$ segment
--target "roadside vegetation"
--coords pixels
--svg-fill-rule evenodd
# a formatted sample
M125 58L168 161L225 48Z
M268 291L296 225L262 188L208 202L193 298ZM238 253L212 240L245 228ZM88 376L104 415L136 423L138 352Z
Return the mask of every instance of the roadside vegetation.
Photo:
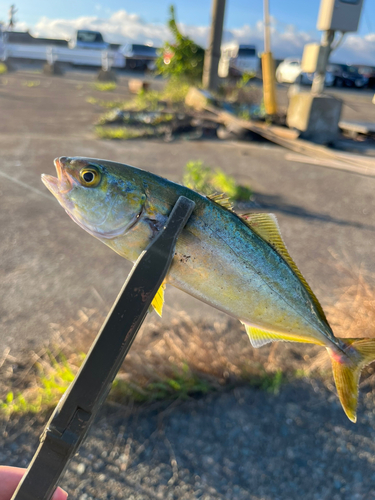
M193 322L185 313L175 313L171 323L167 326L154 314L148 318L130 350L125 362L114 382L109 398L118 403L136 402L140 403L168 399L185 398L214 391L218 391L241 385L250 385L275 394L290 380L320 378L334 391L330 362L324 349L314 346L291 343L275 343L259 349L253 349L240 323L232 319L222 322L208 323L204 321ZM82 310L77 318L68 326L53 325L53 339L50 346L37 353L33 352L27 361L16 360L7 353L0 362L3 384L0 395L0 414L4 417L14 414L39 413L54 407L75 376L104 318L97 310ZM346 337L373 336L372 328L375 322L375 291L361 275L352 276L352 285L347 287L336 304L326 309L328 318L337 336ZM362 374L361 387L374 386L375 380L374 366L369 366ZM168 304L168 288L165 298Z
M165 77L181 81L185 81L191 84L196 84L201 82L203 73L204 49L193 41L188 37L182 34L177 25L175 14L174 6L170 5L170 17L167 24L173 38L172 42L165 42L160 51L160 55L156 61L157 70L159 74Z
M96 90L102 92L110 92L116 90L117 86L118 85L114 82L96 82L92 84L92 87Z
M204 195L211 195L215 193L223 194L227 196L231 202L248 202L252 193L250 187L241 185L237 183L234 177L228 175L222 170L218 168L213 169L205 164L201 161L189 161L185 167L182 182L184 185Z

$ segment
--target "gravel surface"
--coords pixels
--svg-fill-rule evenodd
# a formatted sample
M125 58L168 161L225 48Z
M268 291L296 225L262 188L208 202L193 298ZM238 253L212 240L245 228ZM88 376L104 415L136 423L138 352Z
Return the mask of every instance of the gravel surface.
M363 391L359 406L359 423L354 425L347 420L340 407L336 396L317 381L300 380L283 387L278 395L245 387L195 400L161 405L132 408L107 406L94 424L86 441L72 462L61 483L73 499L85 500L125 498L131 500L166 499L220 499L283 500L287 499L324 500L366 500L375 498L375 416L374 393ZM42 422L23 419L6 426L8 435L0 452L0 463L21 466L27 465L37 446L37 437L41 430Z

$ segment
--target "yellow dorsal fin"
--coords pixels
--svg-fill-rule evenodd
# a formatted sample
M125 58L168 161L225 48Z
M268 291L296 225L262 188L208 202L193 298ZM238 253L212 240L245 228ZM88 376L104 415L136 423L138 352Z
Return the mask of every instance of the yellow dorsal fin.
M163 282L155 296L151 304L152 307L161 318L162 316L162 312L164 301L164 291L166 286L167 285Z
M284 259L300 280L309 294L317 310L324 320L324 321L328 323L323 310L318 300L295 263L289 253L282 238L277 220L274 214L256 213L251 213L249 214L245 214L240 216L243 221L256 233L263 239L269 243L279 254Z
M231 211L233 210L233 205L231 202L229 196L224 193L215 193L206 197L208 198L208 199L218 204L224 208Z

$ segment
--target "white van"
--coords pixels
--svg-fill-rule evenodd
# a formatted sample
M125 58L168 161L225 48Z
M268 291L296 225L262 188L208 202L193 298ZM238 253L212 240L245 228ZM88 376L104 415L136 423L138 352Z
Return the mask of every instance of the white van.
M252 45L245 45L234 42L229 42L231 43L224 44L221 49L221 57L219 62L218 73L220 77L225 78L229 76L240 76L245 72L252 72L257 73L260 68L260 60L257 54L256 46Z

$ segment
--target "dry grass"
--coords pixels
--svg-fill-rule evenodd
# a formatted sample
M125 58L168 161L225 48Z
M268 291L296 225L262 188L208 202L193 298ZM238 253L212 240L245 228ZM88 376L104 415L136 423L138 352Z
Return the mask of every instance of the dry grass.
M339 270L346 274L350 283L348 286L343 289L339 299L333 306L326 308L327 317L334 332L335 336L343 338L348 337L352 338L357 337L375 337L375 288L368 283L374 282L374 277L365 275L359 270L352 269L350 270L342 266L338 266ZM312 369L328 370L330 366L330 362L327 356L319 353L312 362ZM362 381L361 386L369 385L375 382L375 365L373 364L365 369L362 373Z
M316 346L291 343L277 343L258 349L253 349L240 323L229 318L226 322L212 324L204 321L194 322L184 313L176 313L171 324L166 324L153 315L148 318L133 345L119 374L112 396L118 401L130 398L137 401L186 396L192 393L201 392L244 383L258 386L276 392L282 381L297 377L319 376L332 385L330 363L325 350ZM12 369L18 362L13 359L3 359L3 374L6 380L0 397L5 401L5 407L10 408L14 403L5 399L17 398L14 387L19 386L21 397L26 403L17 403L19 410L30 408L29 401L33 401L35 411L56 404L62 392L69 384L83 359L82 353L87 351L104 319L97 310L82 310L68 328L53 324L53 340L50 344L58 347L31 354L32 361L22 364L22 369L12 373ZM335 305L325 310L337 337L374 336L372 329L375 322L375 291L362 274L355 276L355 284L346 288ZM371 385L375 380L374 369L370 366L364 373L364 385ZM40 395L46 392L48 396L42 404ZM65 357L59 357L62 351Z

